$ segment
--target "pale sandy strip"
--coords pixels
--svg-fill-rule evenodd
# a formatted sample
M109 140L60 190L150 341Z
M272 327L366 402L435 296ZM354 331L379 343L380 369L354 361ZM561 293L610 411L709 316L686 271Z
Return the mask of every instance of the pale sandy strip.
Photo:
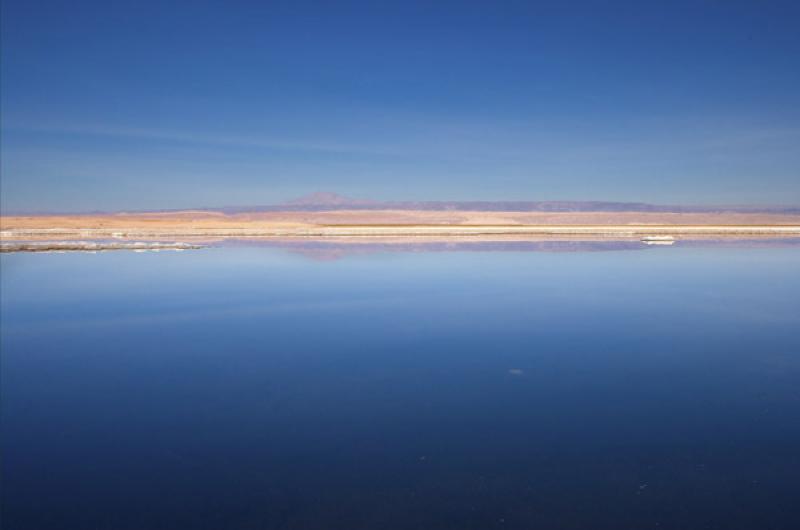
M0 237L8 239L48 236L78 236L90 238L126 237L163 237L186 236L244 237L297 236L324 237L329 236L404 236L427 235L455 236L464 235L582 235L605 236L690 235L764 235L787 236L800 235L800 225L573 225L488 225L484 226L466 225L338 226L324 226L281 228L205 228L181 227L154 229L132 228L78 228L14 229L0 231Z

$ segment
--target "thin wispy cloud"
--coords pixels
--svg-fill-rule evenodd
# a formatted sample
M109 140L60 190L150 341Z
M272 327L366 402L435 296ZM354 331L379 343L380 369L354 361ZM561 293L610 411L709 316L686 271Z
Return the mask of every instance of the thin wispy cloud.
M85 136L113 137L186 143L207 144L222 146L255 147L277 150L294 151L308 151L328 153L376 154L393 154L392 152L361 145L356 145L337 143L294 141L274 137L254 136L218 135L160 129L154 129L106 126L100 125L65 126L27 126L11 125L4 128L10 132L19 131L46 134L53 134Z

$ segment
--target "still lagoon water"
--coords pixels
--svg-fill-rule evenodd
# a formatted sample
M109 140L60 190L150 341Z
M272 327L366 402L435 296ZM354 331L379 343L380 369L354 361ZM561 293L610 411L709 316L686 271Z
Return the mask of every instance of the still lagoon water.
M490 528L791 529L800 524L800 246L604 246L397 250L382 247L356 253L328 248L231 246L176 253L14 254L2 256L2 527L8 529L486 529Z

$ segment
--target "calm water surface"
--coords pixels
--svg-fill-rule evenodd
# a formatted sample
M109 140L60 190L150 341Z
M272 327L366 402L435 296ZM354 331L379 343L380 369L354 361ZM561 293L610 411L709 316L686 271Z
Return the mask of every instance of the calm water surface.
M2 515L5 529L227 529L700 528L795 529L800 521L800 248L711 248L677 247L587 252L473 251L321 253L302 249L235 247L177 253L19 254L2 256Z

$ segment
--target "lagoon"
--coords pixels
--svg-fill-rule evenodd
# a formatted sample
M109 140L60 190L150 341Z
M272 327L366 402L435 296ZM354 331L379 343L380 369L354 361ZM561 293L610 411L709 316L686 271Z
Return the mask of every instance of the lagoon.
M2 340L3 520L7 529L170 528L443 528L796 528L800 523L796 493L800 450L800 245L785 241L778 245L597 245L405 248L308 244L215 246L178 253L12 254L2 255Z

